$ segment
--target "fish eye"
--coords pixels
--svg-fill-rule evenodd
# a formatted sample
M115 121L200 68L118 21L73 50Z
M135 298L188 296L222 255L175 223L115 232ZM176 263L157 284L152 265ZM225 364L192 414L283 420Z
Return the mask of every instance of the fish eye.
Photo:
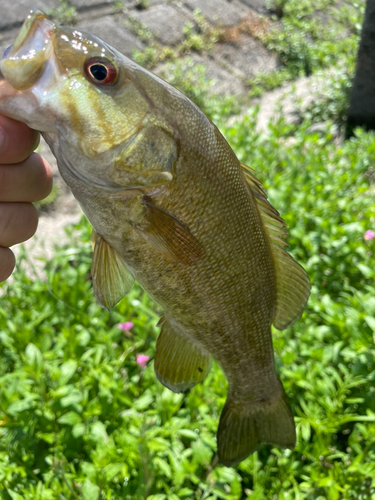
M113 63L107 59L103 58L91 58L85 62L85 71L87 78L95 84L106 85L112 84L116 81L118 74L117 70Z
M2 57L3 58L5 58L11 49L12 47L12 45L10 45L5 51Z

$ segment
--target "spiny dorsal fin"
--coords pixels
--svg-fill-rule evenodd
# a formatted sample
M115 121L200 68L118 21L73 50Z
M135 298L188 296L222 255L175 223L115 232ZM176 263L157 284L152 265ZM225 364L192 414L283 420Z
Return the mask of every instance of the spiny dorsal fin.
M128 270L125 264L117 252L99 235L93 230L91 237L93 249L93 256L91 270L94 293L97 300L100 304L109 310L123 298L132 288L135 280Z
M307 302L310 292L310 281L305 271L285 250L288 245L286 241L288 234L285 223L273 206L268 202L267 197L260 182L255 178L253 170L246 166L241 164L247 182L255 198L264 227L271 241L271 248L275 266L276 276L277 296L276 311L273 323L276 328L282 330L300 317Z

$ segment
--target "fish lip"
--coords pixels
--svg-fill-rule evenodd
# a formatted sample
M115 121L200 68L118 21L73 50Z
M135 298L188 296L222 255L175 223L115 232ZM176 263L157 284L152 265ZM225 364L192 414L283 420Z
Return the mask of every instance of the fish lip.
M53 28L54 24L48 17L44 12L38 9L31 9L22 26L20 31L9 52L7 55L11 57L24 48L31 40L34 44L34 39L37 32L42 33L45 38L51 38L51 29Z
M44 68L52 43L52 35L54 31L54 23L42 12L38 10L32 10L24 22L18 35L12 46L5 52L5 56L0 61L0 68L3 78L9 82L16 90L25 90L30 88L36 83L43 72Z

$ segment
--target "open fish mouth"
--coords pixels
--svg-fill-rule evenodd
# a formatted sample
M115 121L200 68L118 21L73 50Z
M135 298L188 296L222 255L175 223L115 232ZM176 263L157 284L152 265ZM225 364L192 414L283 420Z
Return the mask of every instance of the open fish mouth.
M24 23L13 45L6 50L0 62L0 79L6 79L9 84L16 90L24 90L29 88L34 85L43 71L48 51L51 46L51 37L54 29L54 25L47 17L44 13L38 10L31 10Z

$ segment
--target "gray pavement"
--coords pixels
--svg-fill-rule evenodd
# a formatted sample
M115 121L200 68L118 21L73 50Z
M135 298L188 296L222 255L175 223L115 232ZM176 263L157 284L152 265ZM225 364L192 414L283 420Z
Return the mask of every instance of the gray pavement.
M73 23L77 26L98 36L129 57L133 54L134 50L142 51L149 43L174 47L186 38L184 31L188 22L192 26L196 26L194 15L198 9L212 28L229 28L238 25L249 16L253 18L267 12L264 0L128 0L115 2L107 0L70 0L68 4L76 9L74 17L60 0L0 0L0 54L14 41L20 26L31 8L36 7L42 9L48 14L53 14L57 20L66 23ZM217 43L212 54L202 52L199 56L200 62L210 68L210 76L213 80L213 91L220 93L228 93L245 94L244 81L260 71L272 71L277 65L276 58L258 42L247 34L242 34L235 42ZM145 42L144 37L138 36L134 20L145 29L149 38ZM230 80L228 85L222 85L226 80ZM142 5L149 8L141 8Z

